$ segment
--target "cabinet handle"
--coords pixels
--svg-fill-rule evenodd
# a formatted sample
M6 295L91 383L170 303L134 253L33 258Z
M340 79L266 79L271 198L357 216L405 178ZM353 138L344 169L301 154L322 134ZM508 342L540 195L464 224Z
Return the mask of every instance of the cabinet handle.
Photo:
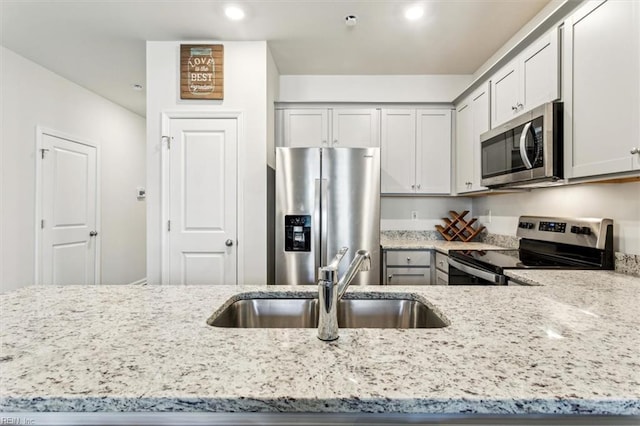
M438 264L440 266L444 266L444 262L443 261L439 261Z
M630 152L632 155L639 154L640 154L640 148L635 148L635 147L631 149Z
M519 110L523 109L524 105L522 103L518 103L517 106Z
M418 184L417 187L417 189L421 189L421 184Z
M411 189L415 189L415 185L412 184L411 187Z
M517 111L518 107L517 106L513 106L511 107L513 112Z
M335 138L333 142L335 143L333 144L337 144L340 142L336 139Z
M322 140L322 144L326 144L325 145L327 144L327 140Z
M407 257L407 263L410 263L411 262L411 258L409 257Z

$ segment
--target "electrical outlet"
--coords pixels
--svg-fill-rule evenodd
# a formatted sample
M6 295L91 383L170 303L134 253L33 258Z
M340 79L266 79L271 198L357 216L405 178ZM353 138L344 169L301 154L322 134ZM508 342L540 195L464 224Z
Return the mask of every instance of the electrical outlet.
M411 219L413 220L417 220L418 218L418 212L416 211L411 211Z

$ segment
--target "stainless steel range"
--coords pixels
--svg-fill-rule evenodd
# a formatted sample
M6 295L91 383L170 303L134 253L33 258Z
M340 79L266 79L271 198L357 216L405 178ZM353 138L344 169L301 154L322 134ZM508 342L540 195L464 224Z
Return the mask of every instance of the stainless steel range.
M449 285L506 285L511 283L505 273L507 269L614 269L613 234L613 220L603 218L588 218L584 219L528 216L520 216L516 235L521 238L518 250L457 250L449 252Z

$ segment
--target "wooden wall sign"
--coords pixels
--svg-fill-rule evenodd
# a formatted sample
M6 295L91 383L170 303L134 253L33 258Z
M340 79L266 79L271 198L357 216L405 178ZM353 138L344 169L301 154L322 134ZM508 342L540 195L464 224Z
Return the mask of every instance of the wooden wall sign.
M181 99L196 99L221 100L224 98L223 61L224 45L180 45L180 95Z

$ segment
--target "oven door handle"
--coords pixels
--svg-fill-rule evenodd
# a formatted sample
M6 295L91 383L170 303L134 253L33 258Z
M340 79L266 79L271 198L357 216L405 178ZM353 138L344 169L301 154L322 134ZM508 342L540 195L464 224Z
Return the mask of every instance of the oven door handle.
M468 274L500 285L505 284L505 280L503 276L485 271L465 265L449 257L449 266L452 266L457 269Z

